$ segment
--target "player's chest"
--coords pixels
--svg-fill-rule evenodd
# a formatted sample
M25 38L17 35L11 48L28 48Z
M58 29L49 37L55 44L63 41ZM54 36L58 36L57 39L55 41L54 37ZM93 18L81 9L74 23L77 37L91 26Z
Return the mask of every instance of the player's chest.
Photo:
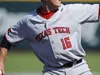
M61 36L66 35L70 35L77 31L79 26L80 26L75 20L71 19L71 16L69 20L69 16L68 18L61 17L56 20L50 20L43 23L33 23L35 24L31 23L30 22L30 26L29 24L31 30L31 34L29 33L31 38L33 38L37 40L40 40L45 39L49 36L60 35Z

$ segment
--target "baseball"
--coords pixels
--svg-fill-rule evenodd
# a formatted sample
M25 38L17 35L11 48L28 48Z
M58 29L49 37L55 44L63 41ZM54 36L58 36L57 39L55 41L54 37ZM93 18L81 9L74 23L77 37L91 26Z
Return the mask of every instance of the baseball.
M2 71L0 69L0 75L2 75Z

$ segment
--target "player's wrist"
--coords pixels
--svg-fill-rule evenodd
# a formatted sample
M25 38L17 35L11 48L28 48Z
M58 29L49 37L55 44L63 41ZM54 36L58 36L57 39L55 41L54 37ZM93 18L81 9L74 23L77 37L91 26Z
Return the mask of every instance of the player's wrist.
M0 58L0 63L4 63L4 59L1 55Z
M0 62L0 75L4 75L4 62Z

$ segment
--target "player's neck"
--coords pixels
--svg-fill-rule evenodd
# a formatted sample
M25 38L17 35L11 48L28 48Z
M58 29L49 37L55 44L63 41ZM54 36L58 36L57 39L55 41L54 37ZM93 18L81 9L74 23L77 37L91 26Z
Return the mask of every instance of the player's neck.
M39 15L42 17L46 19L50 19L57 10L52 11L48 12L42 9L44 8L41 7L37 9L38 16Z
M42 8L42 10L48 13L54 11L58 9L58 7L49 6L43 5Z

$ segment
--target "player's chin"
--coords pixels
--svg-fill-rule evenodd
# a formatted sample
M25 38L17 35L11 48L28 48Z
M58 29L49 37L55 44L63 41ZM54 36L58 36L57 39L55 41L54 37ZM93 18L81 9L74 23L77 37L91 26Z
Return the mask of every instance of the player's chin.
M61 3L59 3L54 5L57 7L60 7L61 5Z

